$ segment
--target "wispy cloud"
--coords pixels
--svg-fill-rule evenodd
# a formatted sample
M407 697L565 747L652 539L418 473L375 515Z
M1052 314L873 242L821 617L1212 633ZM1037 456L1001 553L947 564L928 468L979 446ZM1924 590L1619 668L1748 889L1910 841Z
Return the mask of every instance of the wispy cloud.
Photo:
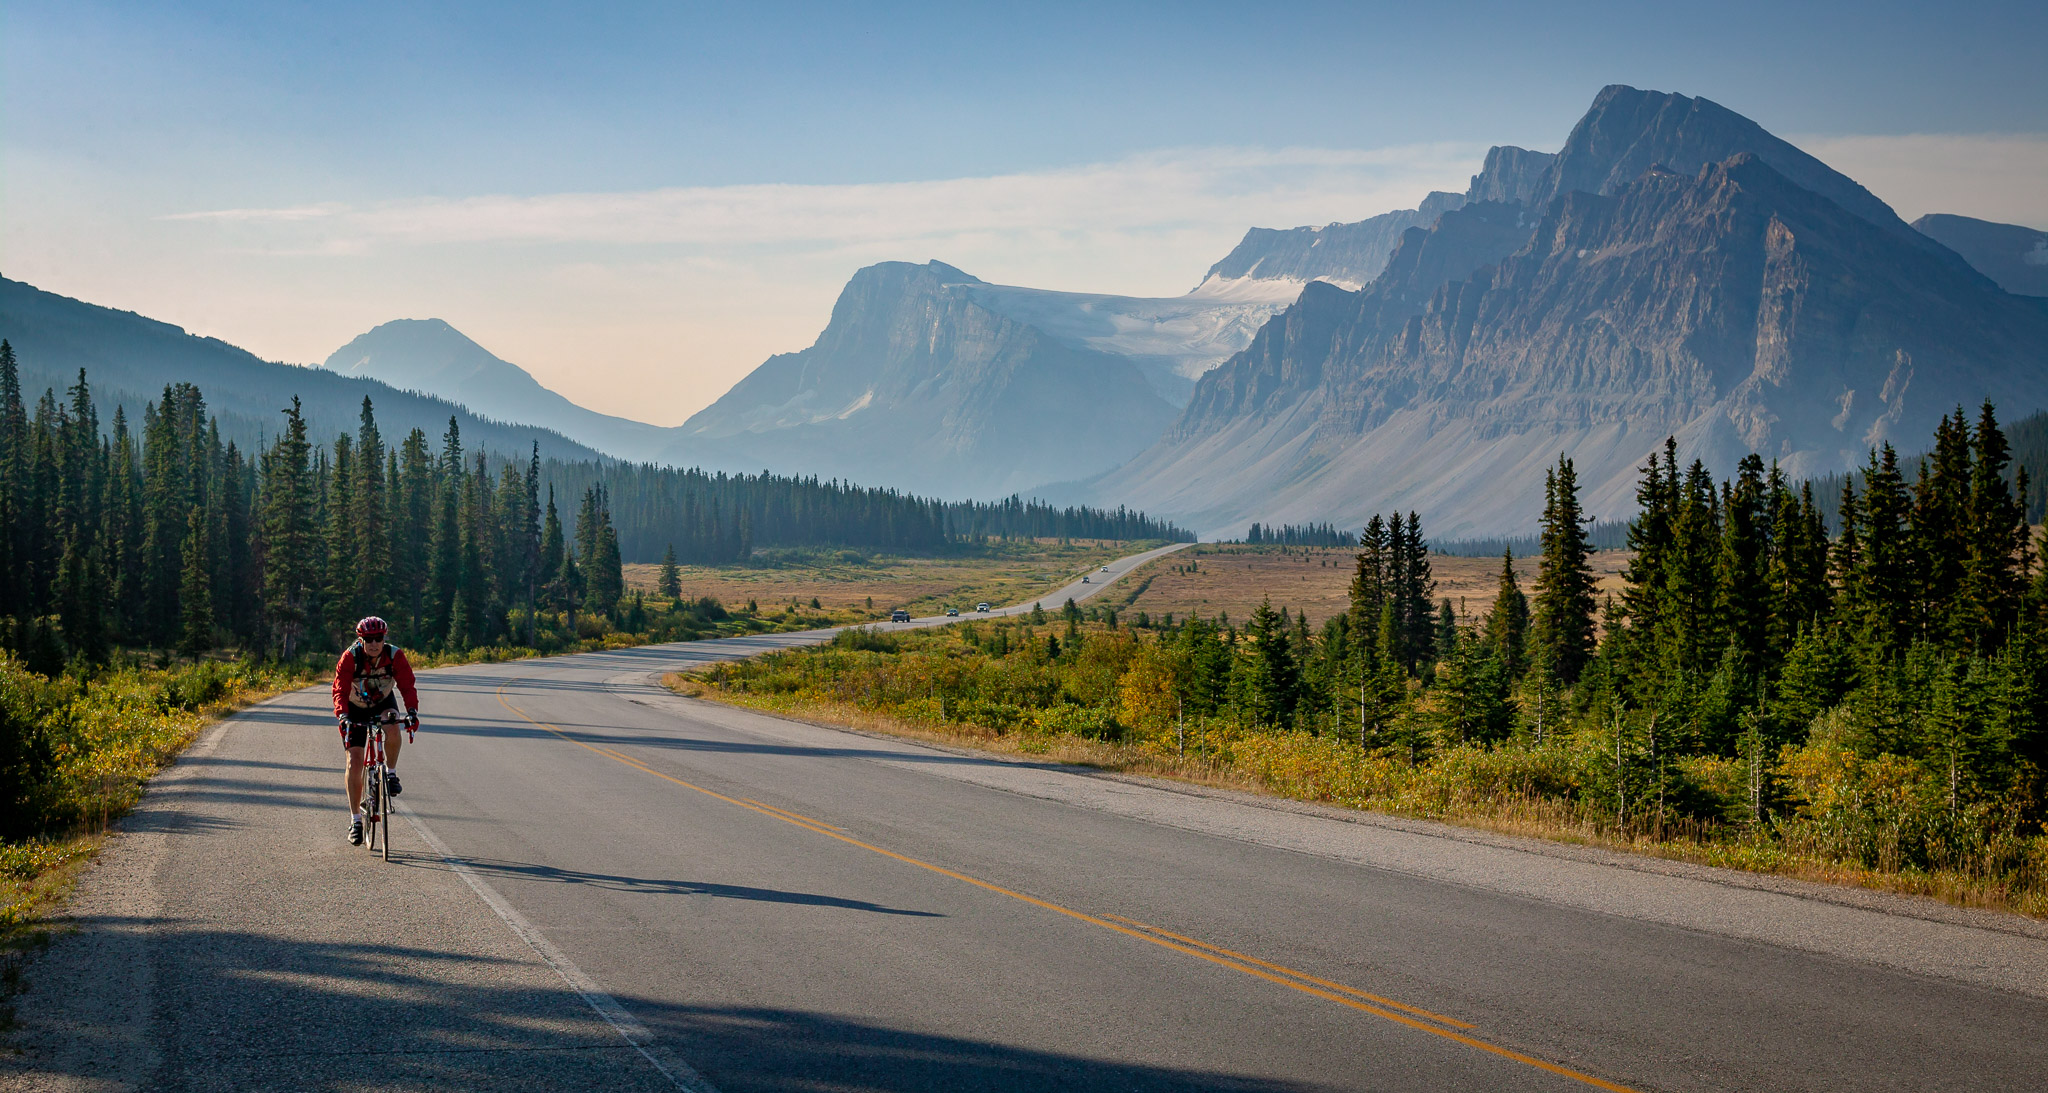
M366 205L223 210L182 213L166 218L258 230L300 250L310 235L374 244L408 246L487 243L565 243L710 247L867 244L995 233L1147 232L1197 225L1269 226L1363 216L1416 201L1431 184L1459 186L1483 150L1460 145L1428 145L1365 151L1318 149L1202 149L1154 153L1105 164L988 177L848 185L744 185L619 192L408 200Z
M282 208L242 208L169 214L158 218L169 221L204 221L230 223L237 222L290 223L331 217L348 212L348 206L337 203Z

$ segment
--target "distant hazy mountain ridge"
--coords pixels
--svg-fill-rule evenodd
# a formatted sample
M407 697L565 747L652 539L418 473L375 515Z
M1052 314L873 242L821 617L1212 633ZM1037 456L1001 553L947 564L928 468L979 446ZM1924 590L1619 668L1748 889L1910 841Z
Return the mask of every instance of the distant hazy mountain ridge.
M1971 265L2013 294L2048 297L2048 232L2019 225L2004 224L1951 214L1928 214L1914 221L1910 226L1962 255Z
M371 378L403 390L411 390L459 402L478 414L501 421L529 424L556 431L590 447L630 461L657 460L676 444L675 431L589 410L542 386L528 372L494 355L440 319L389 321L358 337L326 358L323 368L344 375Z
M71 385L82 367L107 420L116 404L125 406L131 423L140 423L143 406L160 398L164 385L184 381L197 385L229 436L248 447L260 437L274 436L293 395L302 397L311 434L324 441L341 432L355 433L363 397L372 398L383 435L394 441L416 426L437 439L455 416L470 450L488 450L523 458L537 440L544 455L568 460L600 458L600 453L545 429L482 418L461 406L365 378L353 378L318 369L265 361L227 342L192 335L178 327L129 312L99 307L0 277L0 333L17 351L25 393Z
M1143 449L1175 413L1131 359L1067 342L995 309L981 291L992 286L946 264L888 262L861 269L842 292L824 332L812 348L772 358L683 426L687 438L769 469L828 474L953 495L1000 496L1049 482L1098 474Z

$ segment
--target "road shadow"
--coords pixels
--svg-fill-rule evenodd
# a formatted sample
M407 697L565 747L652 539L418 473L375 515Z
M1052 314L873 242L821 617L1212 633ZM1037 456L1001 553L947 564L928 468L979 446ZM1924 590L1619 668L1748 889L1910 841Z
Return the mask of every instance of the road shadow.
M85 918L30 971L31 991L20 999L22 1024L8 1039L22 1052L0 1056L0 1086L122 1085L149 1090L278 1090L441 1089L669 1091L675 1088L548 966L522 949L488 942L484 948L517 955L495 958L396 941L318 942L153 918ZM1197 1093L1291 1093L1307 1086L1246 1076L1114 1061L908 1028L884 1020L793 1008L693 1005L622 994L617 1002L654 1032L655 1042L697 1069L724 1093L800 1089L847 1091L1193 1091ZM90 958L111 940L118 934L152 970L153 992L130 998L93 985Z
M587 872L531 863L467 858L461 863L490 879L512 878L635 893L697 895L752 901L835 908L896 916L942 918L942 913L890 907L870 902L812 893L673 879L645 878ZM438 858L410 855L404 863L414 867L446 869L446 863Z

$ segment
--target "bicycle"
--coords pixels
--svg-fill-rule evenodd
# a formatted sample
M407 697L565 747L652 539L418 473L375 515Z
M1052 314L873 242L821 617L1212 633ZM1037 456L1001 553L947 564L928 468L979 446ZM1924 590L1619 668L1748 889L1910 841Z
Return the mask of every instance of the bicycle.
M391 861L391 802L384 744L385 725L402 723L406 727L409 741L416 731L417 719L414 715L393 710L369 721L363 752L365 774L364 803L367 848L373 853L381 851L384 861Z

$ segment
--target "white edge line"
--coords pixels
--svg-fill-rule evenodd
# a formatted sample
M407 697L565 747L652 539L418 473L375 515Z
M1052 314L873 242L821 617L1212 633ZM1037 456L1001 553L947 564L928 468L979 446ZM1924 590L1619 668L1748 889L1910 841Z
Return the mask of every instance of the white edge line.
M454 856L408 805L394 801L394 806L403 813L419 835L440 858L470 886L489 908L569 985L616 1032L677 1088L690 1093L719 1093L715 1087L667 1047L657 1042L650 1030L605 991L515 909L473 869Z

